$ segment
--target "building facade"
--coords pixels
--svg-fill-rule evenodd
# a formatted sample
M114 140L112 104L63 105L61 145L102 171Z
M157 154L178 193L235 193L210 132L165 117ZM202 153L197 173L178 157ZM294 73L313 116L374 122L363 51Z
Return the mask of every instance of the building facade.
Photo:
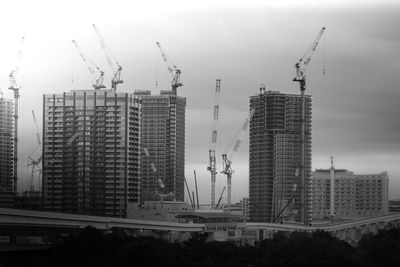
M43 96L43 205L45 209L50 211L116 217L126 217L127 211L130 206L140 202L140 119L141 107L140 100L131 94L125 93L116 93L111 90L75 90L70 92L61 94L47 94Z
M14 147L15 137L14 127L15 117L15 108L14 101L4 98L0 93L0 207L13 207L16 194L16 181L14 178L14 171L16 168L14 158L14 153L15 145Z
M142 104L142 130L141 134L142 148L147 150L148 156L143 155L141 165L142 172L141 181L141 197L143 201L148 200L157 200L163 195L172 194L177 201L184 201L184 181L185 159L185 116L186 98L178 96L171 91L161 91L160 95L151 95L151 91L136 91L135 95L141 98ZM159 181L160 178L165 187L161 188Z
M334 218L348 218L386 215L389 211L388 198L388 174L384 172L377 174L371 174L359 175L344 169L334 169ZM329 169L317 169L312 174L312 200L313 218L320 219L329 218L330 212L330 180L331 174Z
M311 108L312 100L310 96L304 96L305 125L304 130L304 188L301 187L301 177L299 173L301 158L301 99L300 95L284 94L274 91L261 91L259 95L250 96L250 109L256 110L250 124L249 177L249 208L250 221L257 222L274 222L286 220L308 223L311 219L311 192L310 188L311 176ZM301 202L304 197L303 205Z

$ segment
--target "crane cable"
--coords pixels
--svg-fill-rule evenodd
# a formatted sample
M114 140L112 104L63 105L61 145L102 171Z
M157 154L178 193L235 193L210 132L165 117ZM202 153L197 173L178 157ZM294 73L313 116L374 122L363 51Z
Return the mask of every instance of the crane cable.
M323 51L323 74L325 77L326 73L326 33L324 36Z

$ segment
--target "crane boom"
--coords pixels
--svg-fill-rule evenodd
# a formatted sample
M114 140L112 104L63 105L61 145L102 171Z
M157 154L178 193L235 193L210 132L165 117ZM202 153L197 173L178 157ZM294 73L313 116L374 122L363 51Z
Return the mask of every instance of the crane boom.
M17 55L17 59L15 67L12 70L9 76L10 78L10 84L9 88L10 90L14 90L19 89L19 86L17 80L17 76L19 71L20 61L22 56L23 48L25 37L22 37L21 39L20 48Z
M222 199L224 191L225 191L226 187L223 187L223 189L221 193L220 197L217 203L215 208L219 208L218 207Z
M284 206L277 214L273 219L273 223L275 223L280 217L289 205L294 202L295 198L294 196L292 197L288 200ZM293 184L293 192L297 191L296 190L297 184Z
M216 166L216 155L215 151L217 142L218 118L219 118L219 107L220 89L221 79L217 79L216 82L215 92L214 99L213 116L211 141L209 153L209 165L207 168L208 171L210 171L211 177L211 209L213 209L215 205L215 191L216 173L217 175Z
M174 64L171 64L170 61L166 55L166 54L162 48L160 43L158 42L156 42L156 44L158 48L159 49L164 62L166 63L167 67L168 70L172 77L171 86L173 91L176 96L177 93L177 89L183 85L180 81L181 70Z
M105 42L96 25L94 24L93 23L93 27L99 39L100 44L106 56L107 61L113 73L113 76L111 82L111 87L115 92L118 83L123 83L123 80L121 80L121 74L122 68L111 51L107 46Z
M38 128L37 123L36 117L34 112L32 109L32 114L35 126L37 140L39 147L41 144L40 137Z
M322 27L316 38L313 42L309 48L305 53L295 65L296 71L296 77L292 80L295 81L299 81L302 85L302 80L304 83L304 89L302 90L305 90L305 72L307 67L311 60L312 56L315 51L324 32L326 28Z
M151 161L150 166L155 177L161 189L164 189L165 187L165 186L161 178L157 178L157 169L154 164L154 162L153 164ZM144 148L143 151L147 158L148 157L149 159L150 155L148 151L147 148Z
M194 211L195 207L195 206L192 200L189 188L187 182L186 178L184 176L184 183L185 183L188 194L189 199L192 207Z
M241 128L235 140L231 149L227 154L228 154L228 159L230 160L233 154L233 153L238 151L243 140L244 135L247 130L248 130L249 124L254 115L255 111L255 109L251 109L249 115L248 119L247 117Z
M98 77L92 85L92 87L96 90L101 89L106 87L103 84L104 77L104 73L94 62L94 61L89 58L83 51L75 40L72 40L72 42L77 50L82 60L87 66L92 76L92 80L95 73L95 68L98 72Z
M69 145L71 145L74 141L79 135L79 134L80 133L76 132L67 140L66 144Z
M34 188L33 186L34 174L35 171L39 171L39 174L41 171L40 164L42 161L42 155L40 152L40 155L38 159L37 160L33 159L30 155L28 158L28 162L27 167L32 166L31 173L30 181L28 186L27 191L28 191L32 192ZM34 112L32 109L32 115L35 126L35 134L37 139L37 143L39 148L41 147L41 142L38 127L36 117ZM37 148L31 153L31 155L35 152ZM40 174L39 176L39 181L40 179ZM37 170L34 169L36 168Z

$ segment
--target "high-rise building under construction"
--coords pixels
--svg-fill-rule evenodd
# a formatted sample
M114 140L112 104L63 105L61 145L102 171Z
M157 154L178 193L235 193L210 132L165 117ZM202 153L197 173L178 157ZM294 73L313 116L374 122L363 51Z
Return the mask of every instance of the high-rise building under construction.
M140 99L128 93L121 93L110 90L76 90L61 94L47 94L43 96L43 204L45 209L49 211L118 217L126 217L128 208L132 205L138 204L140 200L140 116L141 108Z
M14 152L15 146L14 147L15 137L14 139L15 134L14 130L15 110L14 101L3 97L0 93L0 207L13 207L15 198L16 190L16 181L14 178L14 171L17 166L15 166L14 156Z
M147 150L147 156L142 153L141 168L141 200L152 200L159 199L165 195L172 195L177 201L184 201L184 181L185 159L185 116L186 98L178 96L174 91L161 91L160 95L151 95L151 91L138 91L134 94L141 98L142 106L142 130L141 134L142 148Z
M311 176L311 108L312 100L310 96L304 96L305 100L304 110L305 114L304 129L304 139L301 134L301 120L302 108L300 95L284 94L274 91L261 90L260 95L250 96L250 109L256 110L250 123L249 195L250 211L250 221L265 222L275 222L286 220L309 223L311 219L311 190L310 186ZM304 143L304 165L301 167L302 142L302 138ZM304 176L304 183L302 183L301 172L303 166Z

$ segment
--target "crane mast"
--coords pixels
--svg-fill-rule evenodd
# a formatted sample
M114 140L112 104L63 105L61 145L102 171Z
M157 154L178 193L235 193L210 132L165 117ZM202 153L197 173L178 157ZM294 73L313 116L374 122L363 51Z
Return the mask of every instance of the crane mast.
M121 74L122 68L111 51L107 46L105 42L96 25L94 24L93 23L93 27L99 39L100 44L106 56L107 60L108 63L113 73L113 76L111 82L111 86L112 90L116 91L117 85L121 83L123 83L123 81L121 78Z
M72 40L72 42L78 51L79 54L83 62L86 63L90 73L91 73L93 80L93 75L95 74L95 70L92 68L94 68L98 71L99 75L98 77L92 85L92 87L96 90L98 90L106 87L103 84L104 76L104 72L89 58L86 55L82 50L78 44L75 40Z
M301 211L301 221L307 224L308 222L308 218L306 218L305 192L305 175L304 170L305 154L305 103L304 94L306 87L306 79L305 72L307 67L311 60L313 54L316 49L321 38L326 28L322 27L316 38L300 60L295 64L296 73L296 77L293 78L293 81L299 82L300 86L301 96L301 127L300 146L301 146L299 167L300 181L300 187L301 197L300 201Z
M170 61L166 55L159 42L156 42L156 44L158 48L159 49L164 62L166 63L167 67L168 70L172 77L171 86L173 91L176 96L177 93L177 89L183 85L180 81L181 70L175 65L170 63Z
M12 90L14 93L14 109L15 107L14 116L14 151L13 160L14 164L13 177L13 187L15 193L17 190L17 168L18 156L17 152L18 146L18 118L19 100L20 94L19 96L20 85L18 84L17 77L19 71L19 67L22 54L22 50L25 38L26 37L22 37L20 45L20 49L17 56L17 62L15 67L11 72L9 76L10 80L10 85L8 89Z
M213 117L212 130L211 143L209 153L209 165L207 168L208 171L210 171L211 177L211 209L215 208L215 191L216 173L217 175L216 166L216 154L215 152L217 140L217 131L219 112L219 107L220 89L221 79L216 79L216 83L214 100Z
M233 155L233 153L238 151L242 142L244 133L246 132L249 126L249 124L256 110L252 109L251 108L249 116L245 121L236 138L233 146L229 154L227 153L222 154L223 168L222 174L226 174L227 178L227 209L229 213L231 209L231 185L233 170L231 167L232 162L231 159Z

